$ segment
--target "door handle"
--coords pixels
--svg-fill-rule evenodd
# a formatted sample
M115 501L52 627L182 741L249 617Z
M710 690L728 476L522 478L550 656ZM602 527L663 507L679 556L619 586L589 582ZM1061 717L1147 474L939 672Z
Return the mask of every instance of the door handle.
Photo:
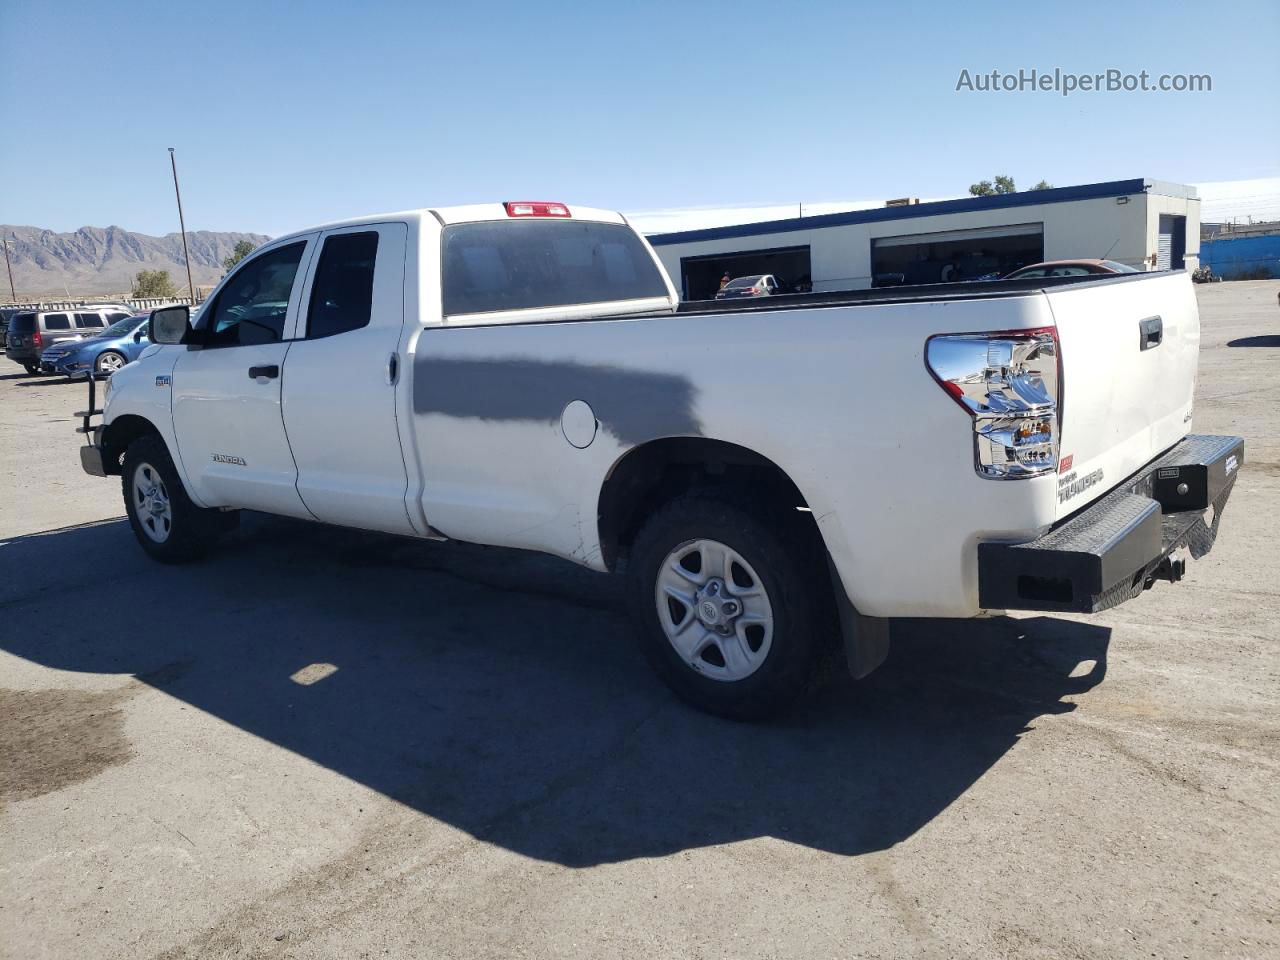
M251 379L264 378L274 379L279 376L280 369L278 365L262 365L248 368L248 375Z
M399 363L397 354L393 353L389 355L386 373L386 383L389 385L395 385L398 377L398 369Z
M1140 331L1140 351L1144 351L1158 346L1162 343L1163 333L1162 317L1154 316L1149 318L1139 321Z

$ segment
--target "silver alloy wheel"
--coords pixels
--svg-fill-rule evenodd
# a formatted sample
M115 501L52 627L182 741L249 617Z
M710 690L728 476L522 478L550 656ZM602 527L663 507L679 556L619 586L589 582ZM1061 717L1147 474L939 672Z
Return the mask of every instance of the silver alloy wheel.
M712 679L729 682L742 680L755 672L767 658L771 645L774 626L773 610L763 583L749 563L740 554L716 540L698 539L679 544L664 560L656 579L655 598L659 620L670 643L682 660L697 672Z
M133 475L132 496L138 522L148 537L159 544L168 540L172 527L172 510L166 486L155 467L143 461L136 468Z
M98 372L112 373L118 370L126 364L125 358L116 353L108 352L99 357L97 363Z

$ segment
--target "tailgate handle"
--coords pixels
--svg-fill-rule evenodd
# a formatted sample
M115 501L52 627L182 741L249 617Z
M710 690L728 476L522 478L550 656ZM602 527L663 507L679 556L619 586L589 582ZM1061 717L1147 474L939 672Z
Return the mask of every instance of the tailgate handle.
M1163 337L1163 325L1161 316L1155 316L1139 321L1140 331L1140 352L1159 346Z

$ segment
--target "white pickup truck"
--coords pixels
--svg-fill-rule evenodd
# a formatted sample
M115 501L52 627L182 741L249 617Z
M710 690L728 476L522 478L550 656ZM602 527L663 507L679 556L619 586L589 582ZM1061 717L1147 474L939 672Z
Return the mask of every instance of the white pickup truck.
M1182 273L946 285L682 304L648 243L619 214L556 203L507 203L424 210L347 221L283 237L263 246L225 278L192 323L185 306L152 314L152 347L109 379L104 410L86 412L81 463L94 476L121 475L128 517L139 544L158 561L196 558L245 509L401 535L542 550L598 570L623 570L648 657L675 692L701 708L736 718L762 717L795 700L825 652L842 650L855 677L871 672L887 655L892 618L971 617L996 609L1095 612L1135 596L1158 579L1179 580L1185 552L1207 553L1244 454L1239 437L1189 436L1200 330L1190 278Z

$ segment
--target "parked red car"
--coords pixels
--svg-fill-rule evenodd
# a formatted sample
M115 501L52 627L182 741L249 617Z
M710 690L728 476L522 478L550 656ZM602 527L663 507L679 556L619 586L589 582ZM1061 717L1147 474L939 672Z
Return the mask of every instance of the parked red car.
M1047 261L1022 267L1006 275L1003 279L1015 279L1072 276L1081 276L1093 274L1112 274L1140 272L1134 268L1116 261L1101 259L1076 259L1070 260Z

